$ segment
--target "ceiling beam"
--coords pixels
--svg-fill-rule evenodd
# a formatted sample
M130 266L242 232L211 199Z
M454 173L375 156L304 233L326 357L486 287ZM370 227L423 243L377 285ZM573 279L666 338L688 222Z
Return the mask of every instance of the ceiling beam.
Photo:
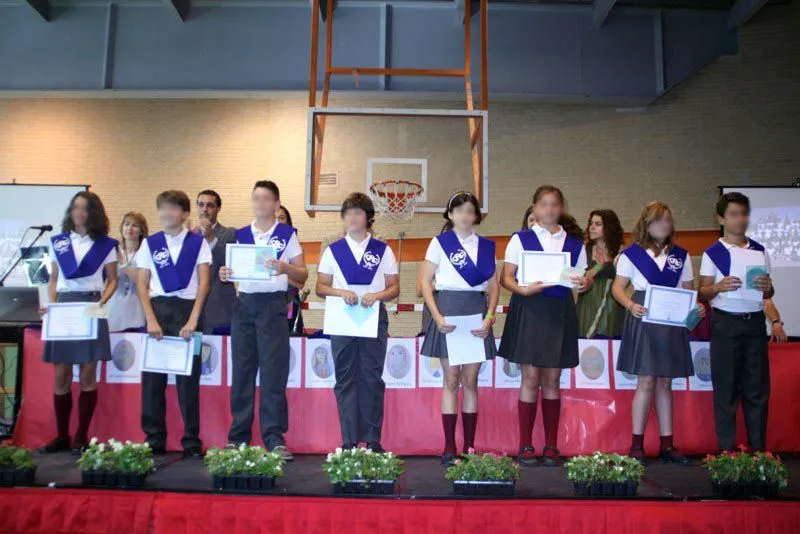
M748 21L763 7L767 4L768 0L739 0L729 9L729 14L728 25L729 29L734 29L742 26Z
M599 28L602 27L610 13L616 2L616 0L594 0L593 5L593 20L595 27Z
M179 17L182 22L184 22L189 18L192 6L191 4L191 0L165 0L165 3L170 6L174 13Z
M24 0L24 2L37 12L45 21L51 21L51 2L48 0Z

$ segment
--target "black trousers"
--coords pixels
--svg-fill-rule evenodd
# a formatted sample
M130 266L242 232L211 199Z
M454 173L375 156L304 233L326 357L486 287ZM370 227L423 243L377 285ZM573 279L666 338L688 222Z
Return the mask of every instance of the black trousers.
M380 443L384 412L384 400L385 384L382 378L388 339L388 314L381 304L377 338L361 338L341 336L330 336L335 370L336 383L334 388L337 404L343 444Z
M735 438L736 412L741 399L749 445L752 448L762 450L766 448L766 441L770 382L767 335L764 312L741 315L728 314L714 309L711 321L711 338L710 349L712 382L713 386L715 422L718 445L721 450L733 450L736 445Z
M260 390L259 416L262 438L266 447L271 448L284 444L283 434L288 431L288 407L286 392L290 363L289 328L287 318L286 292L241 294L235 300L231 327L232 357L231 404L232 422L227 440L232 443L250 442L254 415L255 383L259 370Z
M167 440L166 415L166 400L165 396L168 374L142 372L141 384L142 400L141 426L146 436L146 441L153 447L165 448ZM176 385L180 409L184 425L184 433L180 443L184 450L194 447L201 447L203 442L199 439L200 419L199 388L201 369L201 356L194 356L191 376L176 375ZM153 297L151 301L153 310L165 336L178 336L181 329L189 319L195 301L172 297ZM198 325L198 330L202 330L202 325Z

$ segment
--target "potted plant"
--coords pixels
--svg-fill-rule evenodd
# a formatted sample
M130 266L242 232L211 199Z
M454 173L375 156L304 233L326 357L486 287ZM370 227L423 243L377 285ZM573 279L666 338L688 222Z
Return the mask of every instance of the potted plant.
M223 449L214 447L207 451L204 461L207 468L212 476L213 486L215 490L230 490L254 492L264 491L273 489L277 478L283 476L283 468L285 461L279 454L270 452L262 447L242 445Z
M724 498L747 498L752 497L773 498L777 497L781 489L786 487L788 483L788 470L779 457L769 452L747 453L744 447L740 446L738 451L731 453L727 452L717 455L708 455L703 463L708 472L714 496Z
M638 491L638 486L644 473L644 465L634 458L614 453L606 454L598 451L591 455L577 456L565 462L564 467L566 471L568 480L573 482L575 494L581 496L614 496L618 497L635 496Z
M471 451L461 459L456 460L452 466L448 468L445 475L448 480L452 481L454 493L458 495L492 495L513 496L515 492L515 485L520 475L520 466L509 457L488 453L479 455Z
M146 477L153 468L153 452L147 443L120 442L112 438L107 443L101 443L96 438L92 438L89 445L83 452L77 463L81 470L82 484L93 486L117 486L142 487Z
M332 484L335 493L378 494L393 494L396 480L404 471L404 462L391 452L377 453L367 448L357 448L345 449L338 448L327 456L323 468Z
M36 468L31 451L24 448L4 445L0 447L0 485L31 485L34 483Z

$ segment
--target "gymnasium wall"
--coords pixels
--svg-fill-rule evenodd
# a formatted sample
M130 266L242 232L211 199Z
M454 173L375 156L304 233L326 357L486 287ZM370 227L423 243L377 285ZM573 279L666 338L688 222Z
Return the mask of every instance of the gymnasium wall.
M720 184L785 184L800 173L800 71L796 54L800 47L800 5L796 3L782 10L765 10L741 31L740 54L715 61L645 110L620 110L594 105L491 102L490 120L491 213L482 227L485 234L498 235L515 232L535 186L550 182L564 189L571 210L583 224L586 213L595 207L614 207L626 228L630 228L641 206L654 198L668 202L675 210L678 229L713 229L712 207ZM115 225L124 212L136 208L155 222L154 195L168 187L181 188L192 194L206 187L218 189L224 200L221 222L240 226L249 220L248 196L255 179L272 178L280 183L284 202L293 214L302 241L318 241L335 236L339 230L338 214L322 213L311 219L303 211L307 114L304 95L279 100L235 99L0 99L0 181L31 183L88 183L103 198ZM424 215L401 225L378 224L378 234L391 239L401 229L410 237L434 236L442 224L440 215ZM356 145L383 132L363 127L331 139L327 154L340 154L338 147ZM407 313L392 318L391 334L408 336L419 329L419 314ZM403 266L403 302L414 301L415 263ZM396 102L393 107L438 106L460 107L462 103ZM440 138L442 153L467 144L465 139ZM310 326L320 326L320 313L309 312ZM364 177L353 171L354 184L363 189Z

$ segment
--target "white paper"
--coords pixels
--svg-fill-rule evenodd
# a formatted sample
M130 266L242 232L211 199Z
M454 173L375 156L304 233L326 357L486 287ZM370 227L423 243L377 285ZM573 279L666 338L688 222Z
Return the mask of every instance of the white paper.
M562 252L523 251L521 257L521 266L520 264L521 276L520 280L521 285L529 285L535 282L540 282L546 284L557 284L561 281L563 270L569 266L569 253Z
M139 383L141 375L140 370L141 362L140 362L144 344L144 339L148 335L139 333L111 333L110 338L112 360L106 365L106 379L108 383Z
M290 340L290 358L289 375L287 379L287 388L301 388L302 372L302 366L303 344L306 338L292 337Z
M333 388L335 384L335 368L332 356L330 340L324 339L306 339L305 388Z
M166 374L177 374L187 376L191 374L193 361L193 353L194 339L187 341L180 337L165 336L160 340L147 336L145 340L141 371Z
M424 356L417 349L419 373L419 379L418 384L420 388L441 388L443 385L444 372L439 358ZM424 337L418 337L418 347L422 346L424 342Z
M612 358L614 370L614 389L619 390L634 390L637 388L638 376L616 370L618 362L621 344L620 340L612 340Z
M710 342L690 342L690 346L692 355L695 374L689 377L689 389L693 391L713 391L711 375Z
M220 386L222 383L222 336L212 335L202 336L202 340L200 356L201 360L201 367L200 386Z
M267 281L273 279L273 271L267 267L266 261L271 258L276 258L276 252L273 246L269 246L242 244L232 244L226 244L226 267L229 267L233 273L229 279L232 281Z
M745 249L735 247L730 250L731 260L730 275L739 278L743 285L737 290L725 293L727 298L759 302L763 300L763 293L760 291L746 288L746 272L748 266L763 266L765 262L764 254L760 251Z
M610 382L608 364L608 349L609 345L608 340L579 339L580 364L576 369L576 388L581 389L610 389Z
M447 334L445 338L448 355L448 362L451 366L482 362L486 360L485 355L484 340L473 335L471 331L481 328L483 320L482 314L476 314L465 316L449 316L445 317L445 322L456 327L453 331Z
M478 387L493 387L493 380L494 360L487 360L481 364L478 377Z
M382 377L387 389L412 389L416 387L416 339L412 338L394 338L389 340L387 347L385 363Z
M521 383L521 367L517 364L509 361L499 356L496 358L495 373L495 388L510 388L512 389L519 388Z
M87 302L75 302L71 303L54 303L48 305L47 313L43 316L42 340L46 341L87 340L96 340L98 334L97 319L89 317L86 312L89 305L94 304Z
M81 364L73 364L73 376L72 383L80 383L80 374ZM103 365L102 367L103 362L98 360L96 367L96 382L99 383L101 382L102 371Z
M696 291L652 285L648 285L646 291L644 305L647 309L647 314L642 318L643 322L683 327L687 316L696 304L697 296Z
M330 335L371 338L377 338L379 317L379 301L374 302L370 307L365 307L359 304L352 306L346 304L343 298L330 296L326 298L324 314L324 334Z

